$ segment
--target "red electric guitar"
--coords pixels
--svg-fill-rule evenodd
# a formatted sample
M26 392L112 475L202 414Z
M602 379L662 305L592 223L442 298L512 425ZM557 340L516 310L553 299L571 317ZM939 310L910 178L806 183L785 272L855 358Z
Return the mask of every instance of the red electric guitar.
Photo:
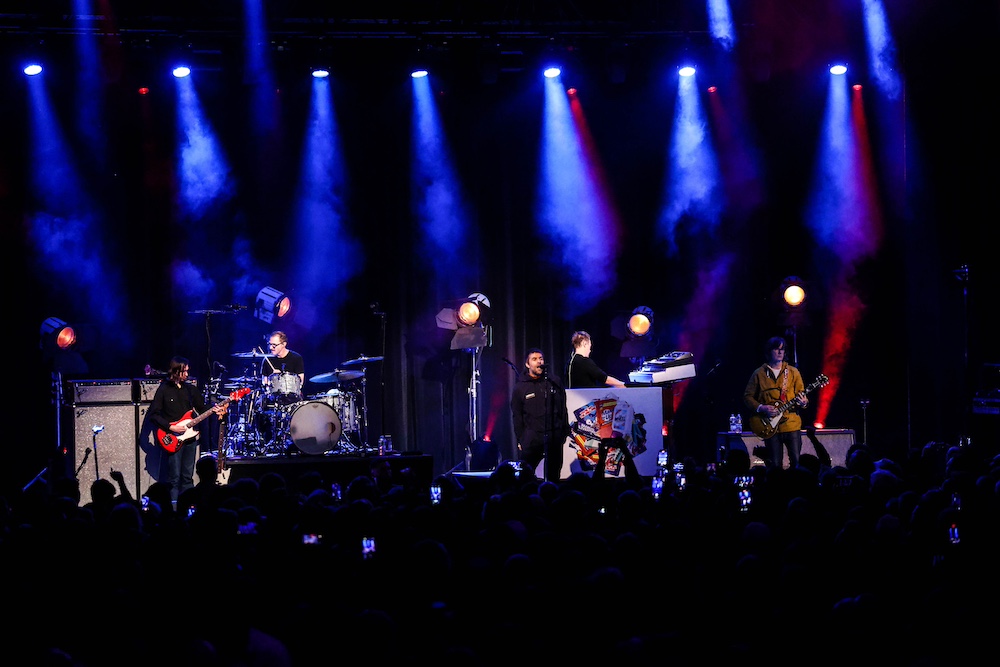
M188 411L182 418L172 423L171 426L182 424L185 428L184 433L178 434L171 431L165 431L157 428L157 441L168 453L174 453L180 449L186 441L196 436L198 432L193 428L207 417L215 413L211 410L207 410L203 413L192 419L192 412ZM218 403L217 406L226 406L232 401L236 401L250 393L253 389L246 387L231 393L228 398Z

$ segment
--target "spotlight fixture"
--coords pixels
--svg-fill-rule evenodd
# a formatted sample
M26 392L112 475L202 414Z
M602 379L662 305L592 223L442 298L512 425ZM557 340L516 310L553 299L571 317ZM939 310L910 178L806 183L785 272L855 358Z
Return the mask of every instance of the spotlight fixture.
M411 78L415 79L422 78L428 76L428 70L426 69L419 68L411 71Z
M846 74L847 70L847 66L841 63L832 65L829 69L829 72L834 75L841 75Z
M439 328L454 330L455 334L451 343L451 349L474 349L489 346L489 330L487 326L491 309L490 299L480 292L473 292L465 299L458 303L457 307L446 306L440 310L436 317L436 323Z
M639 306L634 309L627 323L627 330L630 336L634 338L639 338L652 336L653 312L649 307L643 306Z
M690 66L683 66L678 70L678 74L682 77L689 77L694 75L696 71L694 67Z
M543 71L543 75L547 78L551 79L554 78L559 77L561 73L561 68L553 66L547 68Z
M47 351L52 351L56 349L63 350L68 350L76 344L76 331L70 326L65 321L55 317L50 317L43 322L40 328L40 348Z
M291 308L290 298L282 292L272 287L264 287L258 293L255 304L254 315L256 318L268 323L272 322L276 319L283 319L287 317Z
M188 77L191 73L191 69L186 66L176 66L172 71L173 76L178 79Z
M778 323L788 328L786 334L791 337L791 356L793 365L798 365L797 346L797 335L799 327L808 323L805 304L808 295L804 281L796 276L789 276L784 279L778 289L778 294L783 311Z
M647 306L638 306L629 313L619 313L612 321L611 334L623 341L619 356L629 358L639 363L644 359L650 357L655 352L656 343L653 326L654 316L653 310Z
M790 276L785 279L781 286L781 292L782 300L786 307L790 309L795 309L801 307L806 298L806 293L801 279L795 276Z
M40 74L42 71L42 66L36 63L31 63L23 68L23 73L28 76L34 76Z

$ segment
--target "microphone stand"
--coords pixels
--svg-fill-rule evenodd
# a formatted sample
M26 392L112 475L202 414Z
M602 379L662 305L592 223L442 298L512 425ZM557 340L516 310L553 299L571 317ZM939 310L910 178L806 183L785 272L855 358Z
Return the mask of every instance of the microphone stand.
M547 473L550 466L550 450L553 446L552 437L552 428L554 423L553 416L553 412L554 408L552 399L553 387L548 371L547 365L542 365L542 377L544 384L544 406L545 422L543 440L543 479L549 481Z
M78 478L80 472L86 464L88 458L92 451L92 448L87 448L85 451L84 457L80 464L77 468L74 476ZM94 435L95 439L96 439L96 434Z
M380 435L386 435L385 420L385 372L385 367L387 328L387 317L384 310L378 310L374 313L380 317L381 341L381 355L383 359L380 375Z

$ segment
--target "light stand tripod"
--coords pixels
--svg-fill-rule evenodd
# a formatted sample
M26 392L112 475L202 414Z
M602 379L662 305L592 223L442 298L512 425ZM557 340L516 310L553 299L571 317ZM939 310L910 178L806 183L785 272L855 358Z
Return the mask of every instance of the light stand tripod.
M61 438L62 433L61 424L61 410L64 398L63 393L63 383L61 371L57 370L52 373L52 382L53 404L55 408L55 417L56 441L55 456L60 457L64 456ZM26 491L33 483L39 479L49 471L49 465L47 465L33 478L23 487L22 491Z
M863 411L863 437L862 446L867 446L867 409L871 401L867 399L861 399L860 404Z
M468 391L469 401L469 414L470 416L469 425L470 447L479 437L479 394L480 376L479 363L482 348L472 348L471 354L472 366Z

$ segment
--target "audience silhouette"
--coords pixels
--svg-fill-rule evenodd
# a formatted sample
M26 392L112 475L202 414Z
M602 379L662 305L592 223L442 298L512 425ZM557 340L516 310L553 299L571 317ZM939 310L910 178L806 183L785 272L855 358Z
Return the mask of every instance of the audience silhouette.
M154 482L139 500L107 480L95 480L82 508L76 479L35 480L21 492L0 498L0 554L11 584L6 594L11 619L0 633L4 645L42 663L87 667L115 660L208 665L327 665L338 646L357 645L376 661L446 657L486 666L534 656L568 661L689 664L735 660L772 665L799 663L839 664L861 656L914 667L960 664L989 649L991 615L1000 520L1000 454L980 446L948 447L932 442L901 462L877 454L867 445L854 446L841 466L805 453L793 469L751 465L747 452L734 449L712 468L685 458L686 485L669 482L658 498L632 465L625 479L578 471L558 483L522 473L517 462L503 462L488 477L444 474L422 483L410 470L394 473L379 461L341 488L312 470L288 479L276 471L219 485L213 456L198 461L199 485L183 494L174 510L168 487ZM205 576L188 587L169 584L177 567L199 567ZM429 485L441 486L440 502L432 504ZM602 455L619 442L602 443Z

